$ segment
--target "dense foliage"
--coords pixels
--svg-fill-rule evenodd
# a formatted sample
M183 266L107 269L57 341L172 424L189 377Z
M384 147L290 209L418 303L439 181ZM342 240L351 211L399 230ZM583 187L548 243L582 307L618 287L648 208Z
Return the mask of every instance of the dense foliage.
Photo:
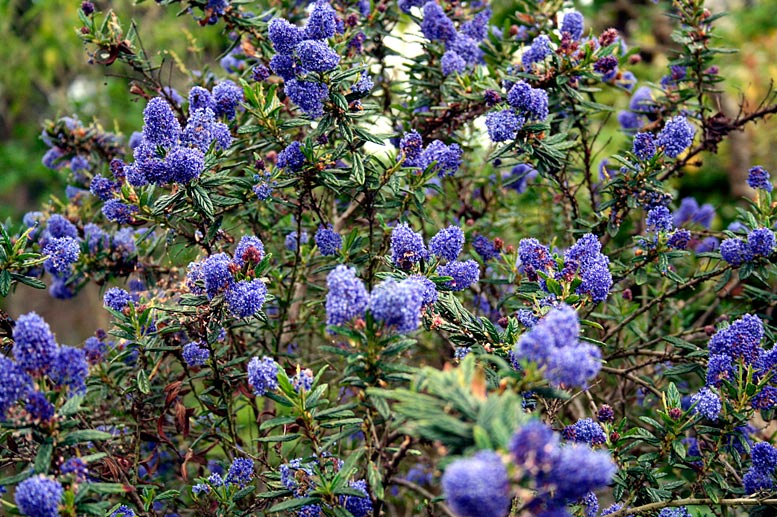
M660 83L647 83L629 70L641 57L614 28L595 34L580 13L562 1L516 2L504 26L495 26L487 3L430 0L279 2L268 12L252 12L247 3L224 0L161 0L160 4L223 34L231 43L217 70L188 70L188 91L172 89L159 62L140 44L138 27L86 1L79 8L80 30L90 64L129 75L128 93L143 98L143 125L129 136L107 132L100 123L65 117L45 124L43 164L68 178L67 196L0 228L0 296L40 287L75 306L85 285L100 284L112 324L76 346L60 345L45 320L34 312L3 320L5 354L0 357L0 502L6 515L53 516L414 515L661 515L774 511L777 458L770 431L777 401L773 328L777 210L769 171L744 163L751 194L726 222L706 200L677 196L676 179L714 153L730 135L777 112L775 94L731 117L717 110L723 49L714 29L719 17L698 0L677 0L664 7L675 25L676 53ZM604 129L618 121L617 139Z

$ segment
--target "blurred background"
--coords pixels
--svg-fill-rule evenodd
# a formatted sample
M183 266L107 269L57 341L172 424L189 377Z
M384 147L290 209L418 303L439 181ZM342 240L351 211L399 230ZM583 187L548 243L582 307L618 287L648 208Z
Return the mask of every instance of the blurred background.
M127 136L141 127L144 101L130 93L125 68L89 65L87 52L77 36L79 0L0 0L0 61L4 66L0 83L0 219L18 227L23 213L40 208L52 195L62 200L67 178L42 166L41 158L47 149L39 137L43 121L74 114L84 122L98 121L106 130ZM720 111L734 116L742 103L747 110L755 107L771 88L771 78L777 77L777 0L726 1L711 0L708 5L713 12L727 11L729 15L718 23L719 46L739 49L719 62L724 81L718 101ZM186 77L182 70L216 69L230 42L221 32L224 24L203 27L176 6L163 8L150 1L144 2L96 0L98 10L114 9L125 24L134 19L145 51L161 63L171 86L183 86ZM758 163L777 175L777 153L772 151L777 140L777 121L767 121L740 133L723 145L718 156L705 158L703 167L689 170L676 186L681 197L690 195L719 207L715 229L723 229L733 215L733 204L742 194L747 168ZM667 64L672 55L671 24L665 13L671 3L627 0L574 2L596 34L608 27L619 28L629 45L641 48L642 63L630 68L641 83L656 82L667 73ZM74 303L54 300L45 292L22 287L2 307L13 317L33 309L50 321L62 342L71 344L83 339L107 322L108 312L100 310L102 296L96 287L81 293ZM507 0L492 1L496 25L516 9L517 2ZM628 141L613 118L607 137L612 139L613 151ZM604 95L618 109L625 107L629 99L620 92ZM266 9L267 2L245 6L257 13Z

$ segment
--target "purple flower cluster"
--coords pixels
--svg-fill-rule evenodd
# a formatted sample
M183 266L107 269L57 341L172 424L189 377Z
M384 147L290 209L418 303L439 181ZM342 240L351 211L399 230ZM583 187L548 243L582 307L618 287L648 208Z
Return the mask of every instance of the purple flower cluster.
M612 275L609 270L609 258L601 252L601 245L594 234L586 234L564 253L564 266L561 275L578 274L582 282L575 292L590 296L593 302L597 303L606 300L613 283Z
M775 245L775 236L773 231L768 228L758 228L751 231L748 235L746 240L739 238L729 238L720 243L720 252L721 256L726 262L735 267L738 267L745 263L750 262L760 257L768 257L773 252Z
M429 253L424 242L423 238L419 233L413 232L406 223L400 223L393 229L391 237L391 250L392 260L395 266L407 270L422 260L428 259Z
M446 287L454 291L460 291L466 289L479 281L480 273L480 268L476 261L472 260L465 261L453 261L437 267L437 273L441 276L448 276L453 279L446 283Z
M258 237L252 236L243 236L237 246L234 258L230 258L226 253L217 253L206 258L201 262L190 263L187 267L186 285L192 293L200 295L205 294L211 299L223 293L229 312L236 318L249 318L260 311L266 299L267 289L263 281L257 278L240 280L236 272L247 266L258 264L264 256L264 245Z
M565 427L562 432L562 436L567 440L579 443L586 443L592 447L598 445L604 444L607 439L603 428L591 418L585 418L577 421L575 424Z
M422 137L414 130L404 134L399 144L400 152L398 159L404 158L403 165L407 167L419 168L423 170L429 169L437 173L439 177L455 175L461 164L463 150L456 144L445 145L441 140L435 140L423 148Z
M171 106L161 97L151 98L144 111L144 125L140 140L133 149L134 163L124 167L122 173L133 187L139 187L151 183L162 185L173 183L188 183L199 177L205 168L204 155L212 148L225 151L233 142L229 129L224 123L216 121L217 116L234 118L237 105L243 100L242 90L229 80L216 84L212 94L202 87L194 87L189 94L189 117L186 126L182 128ZM111 209L113 220L126 219L136 207L121 208L117 205Z
M507 515L512 500L508 472L501 458L492 451L481 451L472 457L459 459L449 464L445 470L441 481L444 494L451 509L458 515L462 517L478 517L484 515L499 517Z
M608 452L595 450L584 444L562 445L558 435L548 426L538 421L534 420L519 428L512 438L510 449L512 458L522 475L533 481L537 494L530 504L534 513L545 515L556 515L552 512L563 512L566 505L577 501L594 491L608 485L617 469Z
M580 329L579 320L575 310L567 305L552 309L518 340L513 350L514 358L533 362L543 369L545 378L555 386L583 387L598 374L601 367L601 353L597 347L579 340Z
M752 461L752 465L743 477L743 482L746 494L753 494L763 490L772 490L774 486L774 472L777 467L777 448L766 442L759 442L752 447L750 452Z
M369 298L368 308L373 317L378 321L383 322L385 326L395 329L398 333L403 334L411 332L420 326L421 310L424 304L424 285L414 280L408 279L399 282L389 279L376 286L372 291Z
M15 501L18 508L21 513L29 517L59 517L60 514L58 508L64 492L63 486L57 481L41 474L28 478L17 485L15 495Z
M434 255L441 259L449 261L454 261L461 252L465 241L465 237L463 231L458 226L450 226L439 231L429 242L429 251Z
M191 367L203 366L210 357L210 351L199 342L191 342L184 345L182 352L182 356L187 365Z
M253 389L255 396L263 396L266 392L275 390L278 386L278 382L277 378L279 366L272 358L266 356L261 359L257 357L253 357L247 366L248 380L249 384Z
M423 19L421 23L421 31L428 40L443 42L446 50L441 61L442 70L444 75L449 75L453 73L460 73L482 62L483 58L483 52L480 48L480 42L486 37L488 24L491 16L491 10L487 8L479 12L469 21L462 24L459 31L440 5L433 1L428 1L423 6Z
M693 406L694 413L699 414L710 420L716 421L721 413L722 405L719 395L707 387L703 387L700 391L691 397L691 403Z
M105 292L104 298L104 305L116 311L122 311L132 301L132 297L129 292L120 288L114 287Z
M305 28L299 28L283 18L274 18L268 25L268 36L277 54L270 60L270 69L285 81L285 94L311 118L317 118L323 115L324 101L329 97L329 89L327 85L319 81L316 75L330 72L339 66L340 57L329 45L326 41L334 36L339 21L333 7L325 0L319 0L314 5Z
M748 174L747 182L750 187L754 189L760 189L771 193L773 189L773 185L771 181L769 172L761 166L755 166L749 169Z
M369 295L363 283L356 275L355 270L343 265L339 265L329 273L327 280L328 292L326 298L326 305L327 325L341 326L356 318L362 318L369 302Z
M501 255L501 251L494 242L482 235L476 235L472 242L472 248L482 257L483 261L488 261L497 258Z
M325 226L321 225L314 236L314 240L321 254L325 256L332 256L337 255L342 246L342 237L330 225Z
M671 158L676 158L691 145L695 132L695 128L690 124L684 116L676 116L668 121L657 136L656 140L658 147L663 148L664 154Z

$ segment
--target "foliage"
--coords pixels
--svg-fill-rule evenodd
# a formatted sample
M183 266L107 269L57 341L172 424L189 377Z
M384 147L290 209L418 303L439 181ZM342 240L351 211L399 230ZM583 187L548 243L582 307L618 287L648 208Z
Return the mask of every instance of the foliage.
M772 509L777 455L767 430L777 402L773 327L776 212L768 170L752 166L747 179L753 197L720 213L735 216L724 229L706 199L678 198L677 179L744 127L777 112L775 93L731 117L717 111L716 99L726 75L718 63L732 52L717 38L718 15L698 0L678 0L664 7L675 28L676 52L659 82L642 81L631 69L639 55L614 28L595 34L581 15L558 1L517 2L500 27L480 2L283 2L262 13L238 1L166 0L159 3L202 26L218 26L228 47L218 71L179 65L186 88L172 89L159 56L142 45L139 26L85 1L78 11L89 64L130 76L130 93L144 99L143 121L128 138L100 123L66 116L46 123L41 137L48 149L41 162L67 179L66 197L3 227L0 237L0 296L48 286L52 296L78 303L78 292L91 282L105 287L104 303L113 323L76 348L58 344L47 323L34 313L3 321L7 356L0 356L0 431L4 511L12 515L388 515L426 511L434 515L599 515L634 514L685 515L688 507ZM622 136L609 138L611 119L618 119Z

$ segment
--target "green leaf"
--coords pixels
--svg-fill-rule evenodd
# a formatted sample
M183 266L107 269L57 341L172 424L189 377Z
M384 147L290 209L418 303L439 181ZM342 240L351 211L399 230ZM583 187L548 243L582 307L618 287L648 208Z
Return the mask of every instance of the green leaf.
M285 501L277 504L272 507L268 510L270 513L274 513L296 509L310 504L314 504L320 502L318 498L305 497L303 498L296 498Z
M147 376L144 370L138 370L137 379L137 385L138 389L141 393L146 394L150 393L150 384Z
M76 430L66 435L62 441L63 444L68 445L72 445L84 442L106 440L113 438L111 434L106 432L93 429L89 429L87 430Z
M7 296L10 290L11 284L11 276L8 270L3 270L0 274L0 296L5 297Z
M49 469L53 453L53 443L45 443L41 445L41 446L35 459L34 465L34 469L35 473L39 473L47 474Z

